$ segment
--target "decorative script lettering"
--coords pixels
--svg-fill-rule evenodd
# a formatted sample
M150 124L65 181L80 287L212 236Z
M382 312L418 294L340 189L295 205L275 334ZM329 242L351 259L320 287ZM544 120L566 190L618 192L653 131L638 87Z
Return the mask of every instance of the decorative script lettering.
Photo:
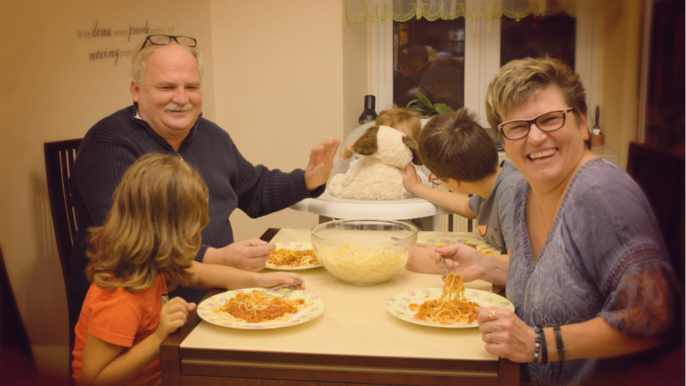
M130 42L133 35L145 35L158 34L173 35L174 31L174 27L150 27L147 20L144 26L140 25L137 26L132 23L129 24L128 28L118 28L104 27L96 21L94 28L87 30L78 30L77 33L78 38L83 40L103 38L126 38L126 43ZM114 48L102 48L88 53L88 61L107 60L113 60L115 67L121 57L131 57L136 49L126 49Z

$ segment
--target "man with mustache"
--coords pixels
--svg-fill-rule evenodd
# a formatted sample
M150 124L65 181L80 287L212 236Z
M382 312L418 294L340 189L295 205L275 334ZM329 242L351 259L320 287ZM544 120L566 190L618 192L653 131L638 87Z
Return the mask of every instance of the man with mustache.
M70 180L71 202L75 210L78 231L72 251L69 290L72 306L71 321L77 320L89 284L83 273L87 264L88 228L103 223L111 205L112 195L124 171L138 158L147 153L174 153L198 170L209 189L209 214L211 222L202 232L203 243L195 259L207 263L223 264L254 272L264 268L268 255L275 247L255 238L234 242L229 216L237 207L253 218L283 209L305 198L318 196L323 192L331 170L334 156L340 142L336 139L323 142L312 149L306 170L297 169L290 173L267 169L262 165L255 166L243 158L226 131L201 116L202 104L202 59L194 38L180 36L150 35L132 57L132 80L130 88L134 104L115 113L95 124L85 136L79 148ZM206 291L180 287L169 296L181 296L189 302L198 302Z

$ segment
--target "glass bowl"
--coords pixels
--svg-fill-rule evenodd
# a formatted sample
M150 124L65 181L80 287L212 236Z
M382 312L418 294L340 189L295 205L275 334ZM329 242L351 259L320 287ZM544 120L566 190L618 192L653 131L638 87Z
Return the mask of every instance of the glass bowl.
M388 220L340 220L324 223L317 226L310 233L311 242L316 256L328 272L338 279L351 284L362 285L369 285L381 283L390 279L404 269L416 245L418 228L408 223Z

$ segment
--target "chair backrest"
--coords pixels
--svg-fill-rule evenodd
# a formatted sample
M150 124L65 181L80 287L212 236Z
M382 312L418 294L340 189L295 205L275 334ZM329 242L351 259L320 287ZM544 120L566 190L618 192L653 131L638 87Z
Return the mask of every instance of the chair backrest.
M77 150L81 142L81 138L62 141L44 143L44 149L46 168L47 182L54 230L65 283L70 275L70 257L77 228L73 209L70 200L69 179Z
M685 245L684 208L684 155L679 155L663 150L654 148L631 141L629 147L627 171L634 179L642 189L651 205L655 214L677 276L680 281L682 292L684 289L684 249Z

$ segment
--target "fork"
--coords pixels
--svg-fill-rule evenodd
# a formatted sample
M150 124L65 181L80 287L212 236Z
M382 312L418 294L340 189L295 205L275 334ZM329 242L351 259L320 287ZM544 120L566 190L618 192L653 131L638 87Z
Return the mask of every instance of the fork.
M293 283L289 284L283 284L268 288L269 291L276 289L293 286L300 284L303 281L300 279L296 279Z

